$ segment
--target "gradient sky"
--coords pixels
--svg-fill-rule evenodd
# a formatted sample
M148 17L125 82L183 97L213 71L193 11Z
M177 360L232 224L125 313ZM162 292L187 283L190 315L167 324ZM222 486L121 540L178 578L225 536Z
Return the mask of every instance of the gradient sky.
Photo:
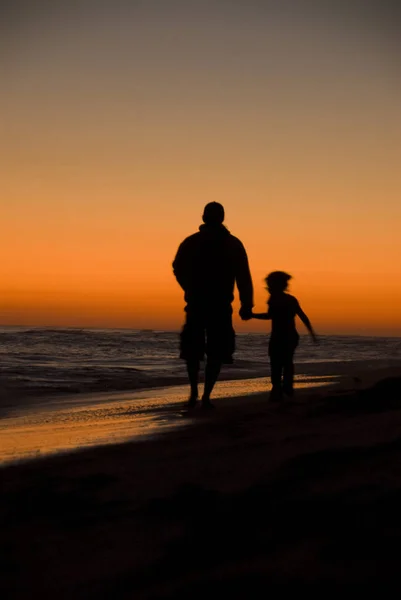
M294 274L291 288L319 332L401 335L401 120L399 14L393 14L393 2L278 0L217 1L121 0L29 2L18 1L1 3L0 70L1 81L0 192L1 209L0 324L179 328L183 317L183 294L172 276L171 263L180 241L198 229L204 204L215 199L226 206L226 225L247 247L254 282L256 309L263 310L266 301L263 278L271 270L282 269ZM238 331L265 330L267 324L235 322Z

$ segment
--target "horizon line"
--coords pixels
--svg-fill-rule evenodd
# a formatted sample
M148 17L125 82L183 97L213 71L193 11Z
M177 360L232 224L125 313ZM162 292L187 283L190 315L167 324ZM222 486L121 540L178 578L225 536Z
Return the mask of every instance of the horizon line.
M54 325L20 325L16 324L12 325L8 324L6 325L0 323L0 329L28 329L57 330L55 329L66 330L94 330L127 331L151 332L175 333L179 334L182 329L156 328L118 327L102 326ZM318 337L337 337L386 338L401 338L401 333L397 334L359 333L331 333L323 332L318 334ZM247 335L268 335L271 331L241 331L234 333L238 336ZM299 335L303 337L308 337L309 333L301 331Z

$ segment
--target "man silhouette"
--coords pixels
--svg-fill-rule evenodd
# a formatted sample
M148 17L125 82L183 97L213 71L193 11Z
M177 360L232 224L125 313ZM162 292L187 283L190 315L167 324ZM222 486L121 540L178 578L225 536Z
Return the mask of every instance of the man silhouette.
M235 350L235 334L232 324L232 302L234 298L234 285L237 284L241 305L239 313L243 321L252 317L253 297L253 288L246 251L240 240L232 235L223 224L225 215L223 206L215 201L204 206L203 223L198 232L186 238L179 247L173 263L174 275L184 291L186 319L181 335L180 357L186 361L191 391L188 403L188 407L195 407L197 402L200 361L207 355L204 390L201 405L206 408L212 407L210 396L219 375L222 363L233 363L232 356Z

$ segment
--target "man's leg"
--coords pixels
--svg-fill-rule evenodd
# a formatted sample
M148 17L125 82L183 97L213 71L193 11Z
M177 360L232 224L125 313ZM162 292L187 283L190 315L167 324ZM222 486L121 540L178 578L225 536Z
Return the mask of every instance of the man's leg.
M198 388L199 376L200 362L198 359L186 360L187 371L190 385L190 396L188 402L188 406L195 406L198 398Z
M208 359L206 365L205 370L205 374L204 393L202 399L202 405L207 406L211 406L210 397L211 393L218 378L221 368L221 362L214 359Z
M215 309L207 314L206 323L206 333L207 341L206 345L207 361L205 369L205 376L204 393L202 399L202 405L206 407L211 407L210 397L215 384L217 380L223 363L232 364L232 356L235 350L235 333L232 326L232 309L230 305Z
M187 305L186 312L186 322L181 333L180 357L186 361L187 370L190 387L190 394L188 402L188 407L194 407L198 398L198 387L200 364L201 357L203 357L205 348L205 335L202 315L199 311L191 309Z

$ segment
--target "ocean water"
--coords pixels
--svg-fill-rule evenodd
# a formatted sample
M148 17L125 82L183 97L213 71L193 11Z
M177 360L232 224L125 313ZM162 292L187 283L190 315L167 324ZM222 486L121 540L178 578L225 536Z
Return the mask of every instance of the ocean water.
M2 328L0 330L0 385L3 392L18 395L42 395L65 393L105 392L143 389L182 384L186 382L185 363L178 358L178 332L138 330L50 328ZM302 336L295 358L297 375L330 375L341 374L345 367L354 364L364 368L387 367L401 360L401 338L334 336L321 336L319 345L314 345L307 336ZM220 379L246 379L269 376L268 334L237 334L235 361L233 365L224 366Z

